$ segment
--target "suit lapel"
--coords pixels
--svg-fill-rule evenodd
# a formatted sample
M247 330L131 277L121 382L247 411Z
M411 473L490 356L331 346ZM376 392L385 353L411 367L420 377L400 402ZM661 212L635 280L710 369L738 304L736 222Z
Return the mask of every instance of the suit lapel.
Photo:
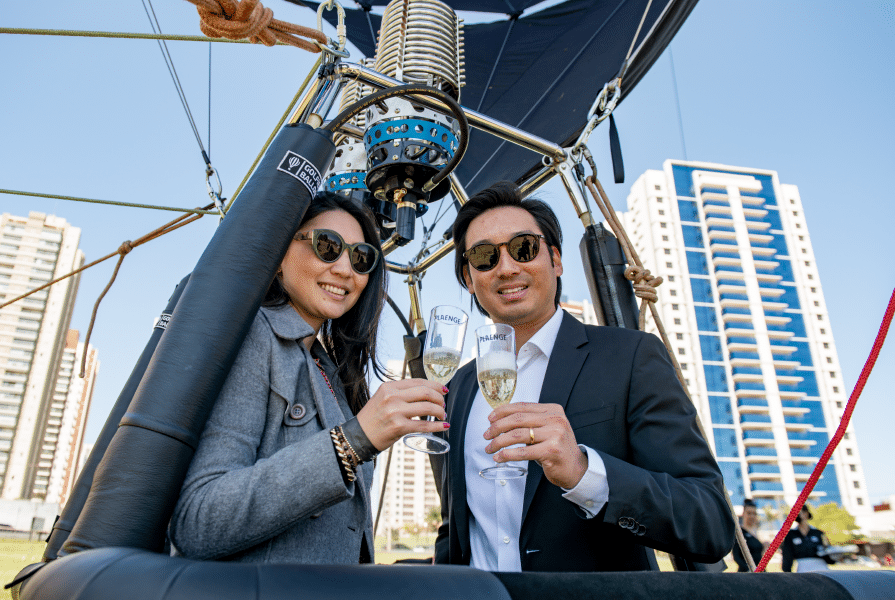
M549 403L558 404L565 410L569 400L573 386L588 354L586 345L588 340L586 331L583 324L564 311L562 322L547 367L538 403ZM523 501L522 522L524 524L530 506L536 491L543 477L543 469L535 462L530 460Z
M450 474L452 503L451 508L451 527L456 530L463 555L470 553L468 522L468 506L466 501L465 456L463 449L469 413L477 392L477 380L474 360L469 367L460 370L451 383L451 394L452 404L449 408L448 420L451 424Z

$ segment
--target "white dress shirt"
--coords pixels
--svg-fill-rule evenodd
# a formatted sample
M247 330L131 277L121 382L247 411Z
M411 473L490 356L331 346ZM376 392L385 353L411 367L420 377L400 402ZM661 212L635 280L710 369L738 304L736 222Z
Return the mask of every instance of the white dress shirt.
M490 424L488 417L492 410L479 390L474 398L468 419L464 443L465 470L471 551L471 566L488 571L522 571L519 542L526 477L495 480L482 478L478 473L484 468L496 465L491 454L485 452L488 441L482 436ZM564 314L558 308L553 316L519 351L517 357L517 385L511 402L538 403L547 367ZM563 496L580 507L588 518L593 518L608 501L609 492L605 466L599 455L592 449L578 445L588 456L588 469L576 487L565 491ZM528 467L528 461L507 464Z

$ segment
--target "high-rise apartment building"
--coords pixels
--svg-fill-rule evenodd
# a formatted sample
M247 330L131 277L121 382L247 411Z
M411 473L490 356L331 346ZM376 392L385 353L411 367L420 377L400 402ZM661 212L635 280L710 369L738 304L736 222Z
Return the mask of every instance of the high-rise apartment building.
M63 495L63 485L54 485L53 480L65 481L67 468L61 467L60 457L73 451L71 440L63 442L71 432L64 432L66 396L70 382L58 378L66 356L66 342L79 279L77 275L0 309L0 483L0 497L4 500L47 500L58 493L57 503ZM80 230L59 217L33 212L26 217L0 214L0 302L9 300L81 266L85 257L78 248ZM80 419L72 417L72 425Z
M84 435L95 383L99 368L98 353L94 347L78 341L79 335L78 330L69 330L62 356L52 400L47 416L39 460L35 474L31 498L42 498L47 502L65 505L79 471L83 454ZM83 355L87 352L84 378L79 376Z
M693 162L665 161L663 170L648 170L633 185L622 221L646 267L664 278L657 305L735 505L748 496L760 504L793 504L838 426L847 397L801 197L796 186L781 183L775 171ZM813 503L838 502L860 519L871 509L854 432L850 426L810 497Z

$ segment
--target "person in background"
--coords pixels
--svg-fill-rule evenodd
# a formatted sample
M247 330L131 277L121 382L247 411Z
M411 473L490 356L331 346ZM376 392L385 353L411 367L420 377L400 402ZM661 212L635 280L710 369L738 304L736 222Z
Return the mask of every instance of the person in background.
M759 520L756 503L751 499L745 499L743 503L743 510L741 520L741 528L754 564L758 565L762 557L764 550L764 545L757 537ZM748 572L749 568L745 559L740 549L739 544L735 543L733 549L733 557L738 567L738 572Z
M782 558L782 571L791 572L794 561L809 559L806 565L813 565L810 570L816 570L824 568L820 561L830 564L835 562L825 554L825 549L829 544L823 531L811 527L808 522L813 517L809 507L806 503L801 509L797 518L797 526L788 533L781 546ZM805 571L804 567L796 570Z
M317 195L305 215L243 343L202 434L169 525L173 554L195 559L284 563L348 564L374 561L370 495L373 476L372 458L407 433L444 431L448 423L412 419L429 416L444 419L444 386L421 379L385 382L371 398L366 378L370 365L381 374L376 358L377 325L386 296L384 263L375 222L367 209L340 195Z

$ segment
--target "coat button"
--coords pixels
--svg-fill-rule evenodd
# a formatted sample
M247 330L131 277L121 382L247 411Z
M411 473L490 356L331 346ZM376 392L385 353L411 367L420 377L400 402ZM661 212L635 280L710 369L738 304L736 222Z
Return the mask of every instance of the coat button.
M618 525L623 528L628 529L630 528L631 519L627 517L623 517L618 520Z
M294 419L301 419L306 413L305 407L301 404L296 404L291 407L290 412L290 416Z
M646 531L646 527L644 525L640 524L639 524L635 534L639 536L643 536L644 535Z

